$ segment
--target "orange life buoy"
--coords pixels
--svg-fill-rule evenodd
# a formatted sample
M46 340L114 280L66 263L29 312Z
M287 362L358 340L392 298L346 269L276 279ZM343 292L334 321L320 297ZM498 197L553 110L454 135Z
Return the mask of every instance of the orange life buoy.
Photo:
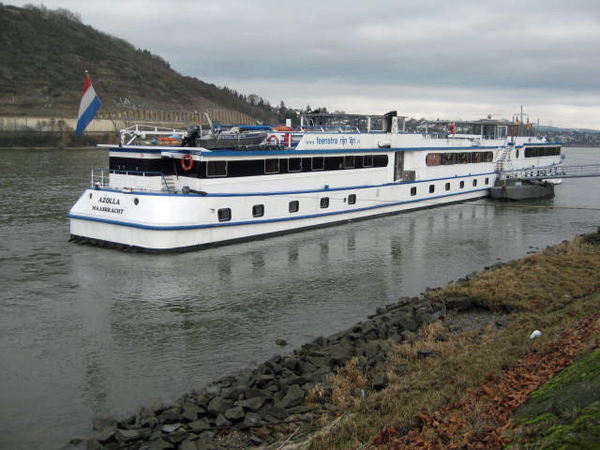
M272 144L272 141L275 141L275 145L279 145L279 141L280 143L278 136L274 134L270 135L266 140L267 144Z
M181 159L181 164L182 168L186 171L190 171L192 169L194 161L192 155L189 154L185 154Z

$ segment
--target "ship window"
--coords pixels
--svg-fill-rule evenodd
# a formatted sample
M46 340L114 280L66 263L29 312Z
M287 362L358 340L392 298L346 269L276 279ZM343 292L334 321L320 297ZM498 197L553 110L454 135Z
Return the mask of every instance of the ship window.
M516 159L520 158L519 157L519 149L517 149L516 152Z
M373 156L371 155L364 155L363 158L363 167L372 167L373 165Z
M347 169L351 169L355 168L355 156L351 155L349 156L344 156L344 168Z
M448 191L450 190L450 183L448 182L446 183L445 184L445 190Z
M431 184L433 185L429 185L429 193L434 193L435 191L435 185Z
M443 155L443 164L446 165L451 165L456 164L456 153L446 153L444 154Z
M324 209L329 207L329 197L324 197L320 199L320 208Z
M260 217L264 216L264 205L262 204L257 204L259 205L254 205L252 208L252 213L253 217Z
M441 165L442 159L442 154L438 153L431 153L426 155L426 165L429 166L434 166Z
M484 162L491 162L493 159L493 152L484 152L483 156L484 160Z
M298 212L299 210L299 201L295 200L296 201L290 201L289 204L289 212L293 213L294 212Z
M487 176L485 179L485 185L488 185L489 183L489 179Z
M459 156L459 160L460 164L467 164L471 162L471 154L469 153L460 153Z
M207 177L222 177L227 176L227 161L209 161L207 164Z
M465 182L464 181L460 181L459 187L462 189L464 188L465 184Z
M356 194L350 194L348 197L348 204L355 204L356 202Z
M482 159L482 155L481 152L476 152L472 154L472 162L475 163L480 163Z
M411 187L411 191L410 192L411 196L415 196L417 193L417 188L415 187Z
M324 157L313 157L312 160L312 167L311 165L312 170L323 170L324 168Z
M477 186L477 179L473 179L473 185L474 187Z
M229 208L218 209L218 218L219 222L223 222L232 220L231 219L231 209Z
M266 159L265 162L265 173L269 174L272 173L279 173L280 169L279 168L279 159Z
M289 158L288 163L288 171L291 172L300 172L302 168L302 159L300 158Z
M389 160L387 155L375 155L373 158L373 163L375 167L386 167L388 166L388 162Z

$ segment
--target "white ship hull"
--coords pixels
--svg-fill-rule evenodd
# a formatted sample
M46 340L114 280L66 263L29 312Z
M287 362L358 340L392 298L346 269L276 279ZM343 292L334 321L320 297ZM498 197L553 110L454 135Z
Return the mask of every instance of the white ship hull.
M489 195L489 189L478 189L470 191L449 193L442 196L418 199L397 195L398 189L388 187L365 190L357 196L357 203L350 208L344 201L350 191L330 192L330 209L321 213L318 201L310 194L296 196L306 209L291 217L285 214L253 220L249 217L220 224L215 215L218 206L214 199L198 196L172 199L168 196L145 195L140 197L136 193L108 192L100 190L88 189L72 209L70 213L70 225L71 235L108 243L151 250L172 250L206 246L259 237L396 213L485 197ZM118 209L123 209L122 213L104 211L100 214L93 214L92 206L97 205L97 197L107 195L119 201ZM262 197L258 196L252 199L253 203L264 204L266 209L278 202L287 207L288 201L277 196ZM134 198L140 198L140 204L145 203L147 211L156 210L164 212L158 217L150 213L138 214L132 212ZM235 201L221 202L230 206L233 211L247 207L248 199L243 197ZM182 211L209 211L204 217L200 214L183 214ZM118 214L119 217L107 218L108 214Z

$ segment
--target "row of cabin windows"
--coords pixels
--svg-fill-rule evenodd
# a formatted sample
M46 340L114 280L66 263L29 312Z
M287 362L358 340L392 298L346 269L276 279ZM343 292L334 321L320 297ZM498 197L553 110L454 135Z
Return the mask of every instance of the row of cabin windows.
M386 167L388 163L388 155L364 155L360 156L349 155L345 156L294 158L274 158L251 160L209 161L198 164L197 175L204 178L204 172L208 178L218 177L229 177L252 176L271 174L305 172L332 170L359 169L377 167Z
M225 222L231 220L231 208L222 208L218 210L218 218L219 222ZM263 217L265 212L264 204L260 204L252 206L252 215L254 218ZM290 213L294 213L298 212L300 208L300 204L298 200L294 200L289 202L288 209ZM325 209L329 207L329 197L322 197L320 200L320 208ZM350 194L346 200L349 205L352 205L356 203L356 194Z
M218 210L218 218L219 222L231 221L231 208L223 208ZM252 214L255 218L264 216L265 209L263 204L259 204L252 207ZM300 208L300 204L298 200L291 200L288 205L288 209L290 213L294 213L298 212ZM320 208L325 209L329 207L329 197L322 197L320 200ZM347 202L350 206L356 203L356 194L350 194L347 198ZM410 192L411 196L417 196L417 186L412 186ZM451 182L446 182L444 187L446 192L451 190ZM429 184L429 193L435 193L435 184ZM461 180L459 183L459 189L465 189L465 181ZM472 187L477 187L478 183L478 179L472 179ZM484 185L489 185L489 179L487 176L484 180Z
M560 155L561 151L561 147L526 147L525 150L525 157L537 157L552 156L556 156Z
M428 153L426 156L426 166L432 166L444 165L463 164L489 162L493 162L493 152L489 151L485 152L471 152L449 153Z
M411 187L410 195L412 196L416 196L417 194L417 188L418 187L415 186ZM429 193L434 193L435 191L435 186L436 185L433 184L429 185ZM451 183L446 181L445 186L445 191L450 191L451 187ZM463 180L462 179L459 183L459 187L460 189L464 189L465 185L465 181ZM473 179L472 182L472 186L475 187L479 184L477 179ZM484 185L489 185L489 179L487 176L484 180Z

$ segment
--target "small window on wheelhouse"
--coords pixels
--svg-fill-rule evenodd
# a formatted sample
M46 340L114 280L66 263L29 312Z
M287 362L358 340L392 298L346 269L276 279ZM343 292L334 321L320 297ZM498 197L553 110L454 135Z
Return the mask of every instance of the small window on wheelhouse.
M223 208L218 210L218 218L219 222L223 222L232 220L231 219L231 209L229 208Z
M296 201L290 201L289 204L289 212L293 213L299 211L299 201L295 200Z
M209 161L207 164L207 177L222 177L227 176L227 161Z

